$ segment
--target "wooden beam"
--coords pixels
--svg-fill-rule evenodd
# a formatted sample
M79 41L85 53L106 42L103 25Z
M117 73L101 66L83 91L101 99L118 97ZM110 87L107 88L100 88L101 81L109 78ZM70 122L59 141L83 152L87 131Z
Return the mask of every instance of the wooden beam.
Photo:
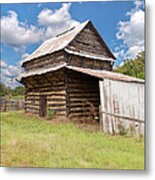
M133 122L137 121L135 122L145 123L144 120L131 117L127 116L124 116L117 114L110 113L102 111L99 113L107 114L105 115L116 117L122 119L128 120L131 121L135 121Z

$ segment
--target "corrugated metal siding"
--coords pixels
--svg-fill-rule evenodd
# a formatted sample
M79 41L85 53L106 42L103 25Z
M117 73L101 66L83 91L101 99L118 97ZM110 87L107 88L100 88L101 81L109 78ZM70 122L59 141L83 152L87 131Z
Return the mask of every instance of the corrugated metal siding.
M101 105L101 117L103 125L103 131L112 134L122 133L119 131L124 131L138 135L144 134L144 84L140 83L131 83L127 82L105 79L102 81L100 81L100 85Z

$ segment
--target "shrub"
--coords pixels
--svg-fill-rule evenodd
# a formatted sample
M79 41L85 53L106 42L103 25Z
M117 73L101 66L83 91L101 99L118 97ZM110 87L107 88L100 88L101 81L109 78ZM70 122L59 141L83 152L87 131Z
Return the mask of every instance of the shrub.
M48 108L47 115L48 119L52 119L53 117L55 112L53 111L55 110L49 109Z
M130 131L126 128L125 127L122 123L121 123L118 124L119 134L122 136L127 136L129 132Z

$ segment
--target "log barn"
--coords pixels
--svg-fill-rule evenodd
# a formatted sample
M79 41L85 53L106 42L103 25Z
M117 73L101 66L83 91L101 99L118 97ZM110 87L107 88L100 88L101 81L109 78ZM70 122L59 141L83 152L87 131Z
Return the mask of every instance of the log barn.
M63 116L73 118L89 118L98 121L99 119L100 92L99 87L99 80L103 79L102 73L105 71L111 71L115 58L114 56L90 20L88 20L62 33L51 39L47 40L37 49L22 62L22 66L26 71L18 77L18 81L24 85L26 89L25 96L25 112L35 114L41 117L46 117L51 110L55 116Z

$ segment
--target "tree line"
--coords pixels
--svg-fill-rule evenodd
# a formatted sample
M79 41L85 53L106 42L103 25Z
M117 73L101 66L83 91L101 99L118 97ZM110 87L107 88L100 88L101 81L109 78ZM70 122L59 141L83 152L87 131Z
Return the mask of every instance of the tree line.
M10 89L12 88L6 86L5 84L1 83L0 84L0 96L4 96L9 95L16 96L20 95L23 96L25 92L25 88L23 86L19 86L14 89Z

